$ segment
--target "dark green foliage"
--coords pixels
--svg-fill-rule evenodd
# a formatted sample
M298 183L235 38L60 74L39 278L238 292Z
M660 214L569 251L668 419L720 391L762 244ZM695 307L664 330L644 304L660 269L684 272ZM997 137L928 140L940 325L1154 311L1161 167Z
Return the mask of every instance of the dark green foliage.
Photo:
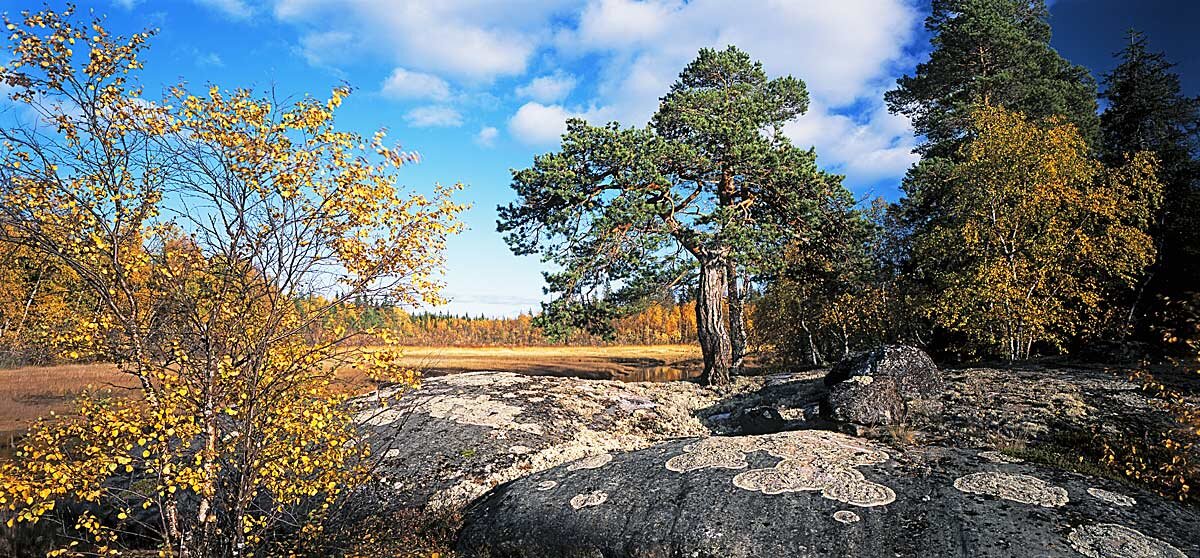
M898 79L898 87L884 95L891 111L912 117L916 132L927 140L919 149L924 156L953 158L969 127L971 109L987 103L1018 111L1035 120L1055 115L1062 116L1077 126L1086 139L1094 139L1097 133L1096 86L1086 69L1062 58L1050 45L1051 32L1044 0L934 0L925 27L932 35L930 59L916 67L915 74Z
M893 270L889 231L883 222L885 203L879 199L865 211L846 198L820 212L822 219L818 226L823 232L820 246L799 246L787 252L787 266L778 274L770 277L763 296L756 301L754 321L757 341L772 350L771 356L781 364L824 365L835 362L856 351L869 349L888 341L912 337L898 307L903 301Z
M1200 160L1200 98L1185 97L1181 92L1179 79L1163 53L1148 52L1146 38L1140 33L1130 31L1128 44L1117 56L1121 63L1105 76L1103 97L1110 104L1101 117L1102 152L1107 164L1121 164L1129 154L1140 151L1152 151L1159 159L1159 178L1163 185L1163 202L1151 231L1159 252L1143 302L1157 295L1178 299L1184 292L1200 290Z
M934 0L925 28L932 34L930 60L918 65L914 74L899 78L897 88L884 95L890 111L911 117L916 133L926 139L918 149L924 158L908 173L903 184L904 198L896 209L899 220L916 235L944 211L945 179L969 130L970 111L986 103L1021 112L1034 120L1060 115L1077 126L1086 139L1093 140L1097 136L1096 85L1087 70L1064 59L1049 44L1051 33L1043 0Z
M730 353L728 327L717 323L739 297L727 279L741 272L781 268L783 248L799 242L817 243L817 216L828 198L848 196L837 177L818 170L815 152L796 148L781 134L781 126L807 109L808 98L802 81L791 77L768 79L760 64L734 47L719 51L705 49L683 70L648 127L592 126L580 120L570 120L559 151L536 156L532 167L512 173L518 201L500 208L499 228L516 254L540 253L559 270L547 275L547 291L557 298L546 306L542 324L561 335L577 326L603 330L603 323L621 309L636 307L637 301L687 287L698 263L704 272L697 291L698 313L708 312L697 321L708 368L732 367Z

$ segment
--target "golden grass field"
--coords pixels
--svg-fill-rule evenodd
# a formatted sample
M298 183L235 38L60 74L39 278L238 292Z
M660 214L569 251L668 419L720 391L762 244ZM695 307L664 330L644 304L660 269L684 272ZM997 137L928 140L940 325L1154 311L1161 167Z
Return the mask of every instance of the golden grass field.
M596 379L619 379L631 381L678 379L696 374L700 366L700 348L692 345L657 345L649 346L559 347L410 347L405 349L405 364L431 376L473 371L494 370L533 374L575 376ZM130 389L137 384L130 377L118 374L112 366L103 364L74 364L48 367L28 367L0 370L0 446L6 446L40 416L68 409L73 399L86 389L105 390L115 395L136 393ZM346 377L349 388L366 390L369 386L363 377Z

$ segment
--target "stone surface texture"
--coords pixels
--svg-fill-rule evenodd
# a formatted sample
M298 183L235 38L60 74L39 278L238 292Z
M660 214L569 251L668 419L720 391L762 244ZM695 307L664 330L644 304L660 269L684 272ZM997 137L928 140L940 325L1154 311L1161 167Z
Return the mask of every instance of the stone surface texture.
M365 507L395 508L459 508L498 484L562 463L579 470L602 465L610 458L609 451L638 449L666 439L711 434L705 414L719 414L721 400L761 389L765 379L745 379L724 391L709 390L691 382L629 383L495 372L481 372L427 378L419 389L382 388L377 393L351 401L357 410L356 421L365 431L379 461L375 468L375 480L360 496Z
M1017 556L1134 558L1200 556L1200 516L1195 510L1124 485L1024 463L997 463L978 458L977 453L950 448L884 449L870 441L825 431L796 431L771 435L670 441L634 452L614 453L611 461L599 468L571 470L563 465L500 486L468 508L458 550L467 556L508 557L685 557L698 558L769 556L810 557L916 556L1001 558ZM1133 495L1139 503L1132 507L1117 506L1089 495L1094 488ZM538 489L553 480L555 489ZM765 479L746 477L765 473ZM871 503L858 497L868 493Z

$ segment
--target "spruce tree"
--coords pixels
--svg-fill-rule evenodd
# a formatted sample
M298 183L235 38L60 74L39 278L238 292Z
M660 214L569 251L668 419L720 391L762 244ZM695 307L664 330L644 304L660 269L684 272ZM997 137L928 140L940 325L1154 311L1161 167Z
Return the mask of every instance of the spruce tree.
M1044 0L934 0L925 27L932 34L930 60L918 65L913 75L903 76L897 81L897 88L886 93L885 98L890 111L911 117L917 134L926 139L917 151L929 158L954 157L969 128L972 111L987 103L1020 112L1035 120L1057 115L1074 124L1087 140L1095 141L1098 125L1095 82L1084 67L1072 64L1050 46L1051 30Z
M1164 189L1162 206L1156 215L1151 231L1158 249L1158 257L1145 290L1130 309L1131 316L1136 313L1138 303L1156 295L1174 298L1186 292L1200 289L1200 163L1200 98L1185 96L1181 91L1179 78L1163 53L1149 52L1145 35L1130 30L1127 46L1116 55L1120 63L1103 77L1103 98L1109 103L1101 118L1102 154L1109 164L1121 164L1130 154L1140 151L1153 152L1159 160L1159 177Z

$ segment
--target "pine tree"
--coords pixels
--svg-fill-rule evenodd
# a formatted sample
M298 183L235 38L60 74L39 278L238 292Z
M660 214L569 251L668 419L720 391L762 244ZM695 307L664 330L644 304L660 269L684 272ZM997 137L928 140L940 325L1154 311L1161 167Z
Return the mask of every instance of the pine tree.
M1051 28L1047 21L1048 11L1043 0L934 0L925 28L932 34L930 60L918 65L914 75L900 77L897 88L884 94L890 111L911 117L917 134L926 138L919 150L926 158L954 157L969 129L972 111L986 104L1018 111L1035 120L1059 115L1074 125L1089 142L1096 140L1098 128L1096 85L1087 70L1066 60L1050 46Z
M760 65L753 62L747 54L732 47L724 51L703 50L698 58L686 67L665 97L651 125L661 137L687 146L693 153L695 169L702 180L716 185L717 202L722 211L736 211L749 207L760 193L755 189L763 173L773 171L776 164L774 139L761 133L769 127L774 135L781 134L781 125L807 110L808 96L804 83L790 76L768 80ZM760 245L750 242L753 232L736 229L744 223L732 219L727 229L735 246L725 261L732 368L735 373L741 370L747 341L744 313L743 288L744 268L763 258L753 250Z
M1200 145L1200 97L1188 97L1182 94L1178 75L1172 71L1173 66L1162 53L1149 52L1145 35L1130 30L1127 46L1117 54L1120 64L1103 77L1103 97L1109 103L1101 118L1102 152L1107 164L1121 164L1130 154L1140 151L1153 152L1159 160L1159 177L1164 189L1162 206L1156 215L1151 231L1158 249L1158 256L1144 293L1130 309L1130 316L1134 315L1138 301L1147 299L1147 295L1161 295L1174 298L1186 292L1200 289Z
M539 321L558 337L576 327L598 329L608 325L617 309L683 284L699 268L695 291L698 335L705 361L704 382L727 383L734 365L728 302L741 298L729 284L730 270L765 267L788 244L802 237L817 242L813 224L822 202L832 196L848 196L839 179L818 170L814 151L795 148L781 133L782 125L806 110L808 98L802 81L790 77L768 79L761 65L733 46L724 51L704 50L680 75L648 128L622 128L616 123L597 127L578 120L570 121L559 151L535 157L533 167L513 172L518 201L500 209L499 229L517 254L540 252L562 271L547 275L548 290L559 296L545 307Z

